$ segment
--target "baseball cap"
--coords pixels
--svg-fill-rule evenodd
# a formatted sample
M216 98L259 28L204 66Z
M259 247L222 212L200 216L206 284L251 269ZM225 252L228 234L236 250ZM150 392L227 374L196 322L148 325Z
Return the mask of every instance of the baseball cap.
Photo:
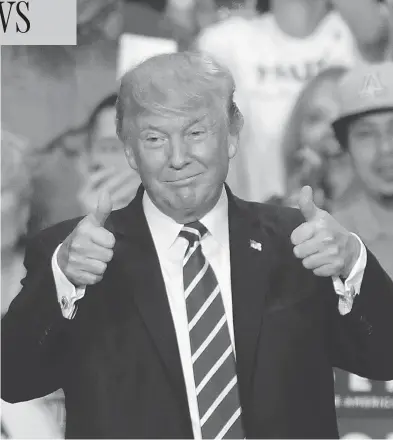
M393 62L385 62L383 63L363 65L356 67L344 75L338 86L339 90L340 113L336 120L332 124L338 138L343 129L348 121L354 117L369 113L387 110L393 110Z

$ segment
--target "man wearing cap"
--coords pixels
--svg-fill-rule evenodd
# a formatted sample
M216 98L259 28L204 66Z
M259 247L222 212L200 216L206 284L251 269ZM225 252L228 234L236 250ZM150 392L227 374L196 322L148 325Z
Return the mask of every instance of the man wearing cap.
M344 150L348 151L357 177L357 193L345 207L333 212L334 216L346 227L360 236L364 242L375 255L388 274L393 278L393 62L388 62L358 68L348 73L340 85L341 112L339 117L333 124L337 137Z
M2 321L2 398L11 402L27 400L63 387L67 408L66 433L67 438L337 438L333 370L334 365L363 376L383 380L393 379L393 351L384 348L393 345L393 283L358 237L350 233L326 212L315 207L310 186L303 188L298 210L242 201L234 196L225 184L229 162L236 152L243 119L233 100L234 82L229 72L203 55L186 52L156 56L146 61L122 77L117 108L117 132L124 145L129 165L140 173L142 184L134 200L125 208L112 212L112 203L103 193L96 210L84 218L59 224L39 234L27 248L25 262L27 273L23 287Z

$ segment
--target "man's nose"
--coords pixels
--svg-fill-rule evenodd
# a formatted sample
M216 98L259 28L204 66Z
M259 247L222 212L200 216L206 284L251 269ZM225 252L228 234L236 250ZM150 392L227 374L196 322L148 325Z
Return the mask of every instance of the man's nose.
M390 133L385 136L384 137L381 143L380 148L382 153L385 154L393 154L393 135Z
M176 169L180 169L185 166L188 162L188 147L186 143L182 139L178 138L174 138L171 142L170 149L170 156L169 158L171 166Z

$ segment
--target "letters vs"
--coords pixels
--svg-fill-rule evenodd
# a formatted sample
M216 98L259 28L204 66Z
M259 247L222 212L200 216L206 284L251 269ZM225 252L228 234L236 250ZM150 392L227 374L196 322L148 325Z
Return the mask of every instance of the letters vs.
M29 11L29 0L25 1L0 1L0 16L2 29L5 34L9 28L10 24L14 23L16 28L16 33L27 33L30 29L30 21L25 14Z

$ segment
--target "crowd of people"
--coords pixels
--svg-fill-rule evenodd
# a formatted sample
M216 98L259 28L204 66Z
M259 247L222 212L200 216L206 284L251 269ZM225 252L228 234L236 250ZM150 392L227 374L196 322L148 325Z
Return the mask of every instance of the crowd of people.
M178 50L202 52L229 70L236 84L234 99L244 119L237 153L230 164L227 182L235 195L249 201L297 207L302 188L307 184L312 187L317 205L329 212L351 231L357 234L375 255L389 276L393 277L393 2L389 0L243 0L235 2L227 0L124 1L122 12L124 20L123 33L175 40ZM129 166L116 127L117 82L114 77L112 94L101 97L82 122L58 134L43 148L33 154L28 139L22 139L3 126L2 131L1 192L2 316L18 292L23 275L24 238L56 223L94 211L102 191L108 192L116 210L125 206L135 197L141 181L137 172ZM37 439L63 436L64 410L55 416L48 409L48 402L55 400L61 408L63 398L58 394L36 404L44 408L49 425L36 435ZM142 27L138 14L155 23L151 35ZM3 437L18 437L3 417L2 432ZM10 421L14 410L9 406ZM21 436L34 436L25 432Z

